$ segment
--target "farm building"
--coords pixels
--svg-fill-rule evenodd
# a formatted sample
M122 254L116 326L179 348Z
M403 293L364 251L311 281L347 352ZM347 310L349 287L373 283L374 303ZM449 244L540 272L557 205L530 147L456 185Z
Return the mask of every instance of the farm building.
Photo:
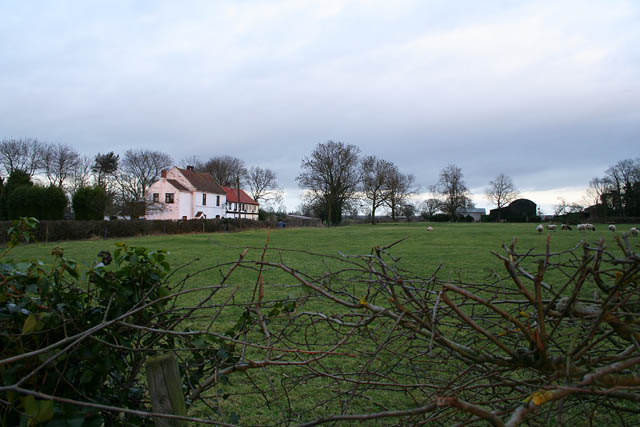
M510 221L519 222L538 221L539 219L536 214L537 205L533 201L526 199L517 199L512 202L506 207L499 209L494 209L490 211L490 215L493 221L500 219Z

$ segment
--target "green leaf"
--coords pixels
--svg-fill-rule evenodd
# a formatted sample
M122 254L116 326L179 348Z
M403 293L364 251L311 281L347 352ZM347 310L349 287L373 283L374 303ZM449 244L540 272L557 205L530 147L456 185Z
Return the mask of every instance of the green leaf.
M30 314L26 319L23 325L22 333L25 334L31 333L31 332L35 331L38 325L38 321L36 315L34 314Z
M162 297L166 297L170 295L170 290L165 286L163 286L158 289L158 296L162 298Z
M80 383L83 384L89 383L92 379L93 378L93 374L92 371L88 370L85 370L82 374L79 379Z
M54 413L54 406L53 401L49 400L39 400L39 411L37 417L34 419L38 422L44 422L49 420L53 417Z
M23 404L26 414L33 418L34 418L38 415L39 409L39 405L34 396L30 395L27 395L23 400Z

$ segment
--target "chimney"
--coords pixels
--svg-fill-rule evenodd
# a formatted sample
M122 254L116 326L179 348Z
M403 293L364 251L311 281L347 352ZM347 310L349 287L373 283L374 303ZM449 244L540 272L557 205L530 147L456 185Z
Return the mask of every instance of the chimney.
M162 178L166 178L167 176L167 172L166 170L162 170L161 172L161 176Z
M192 171L194 170L194 166L190 165L189 164L186 168L187 170Z

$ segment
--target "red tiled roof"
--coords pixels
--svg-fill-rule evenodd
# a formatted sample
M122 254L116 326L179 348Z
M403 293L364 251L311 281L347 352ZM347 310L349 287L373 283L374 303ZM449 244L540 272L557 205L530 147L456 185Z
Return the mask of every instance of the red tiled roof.
M197 172L192 170L176 168L179 172L183 174L185 177L195 188L198 191L217 194L225 194L225 191L216 181L210 174L202 172Z
M176 180L174 179L167 179L167 182L171 184L173 186L178 190L181 191L188 192L190 191Z
M224 186L226 187L222 187L226 193L226 200L230 202L238 202L238 189ZM241 189L240 190L240 203L258 205L258 202L257 202Z

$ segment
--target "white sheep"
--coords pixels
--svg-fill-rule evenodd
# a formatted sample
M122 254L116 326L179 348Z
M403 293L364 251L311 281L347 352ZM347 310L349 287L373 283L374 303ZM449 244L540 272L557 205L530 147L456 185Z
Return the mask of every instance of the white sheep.
M580 231L584 231L585 229L585 224L578 224L577 226L577 230Z
M428 226L426 230L429 232L433 231L435 229L431 226Z
M536 230L540 233L542 233L544 229L543 225L541 224L539 224L536 228Z
M613 232L617 231L616 230L616 226L614 224L610 224L608 227L609 230Z
M572 230L572 227L568 224L562 224L561 226L561 230Z
M585 224L585 229L587 230L596 231L596 229L594 225L589 223Z
M549 230L555 231L557 227L555 224L548 224L547 227L548 231Z
M630 232L632 236L636 236L640 235L640 231L639 229L635 227L631 227Z

